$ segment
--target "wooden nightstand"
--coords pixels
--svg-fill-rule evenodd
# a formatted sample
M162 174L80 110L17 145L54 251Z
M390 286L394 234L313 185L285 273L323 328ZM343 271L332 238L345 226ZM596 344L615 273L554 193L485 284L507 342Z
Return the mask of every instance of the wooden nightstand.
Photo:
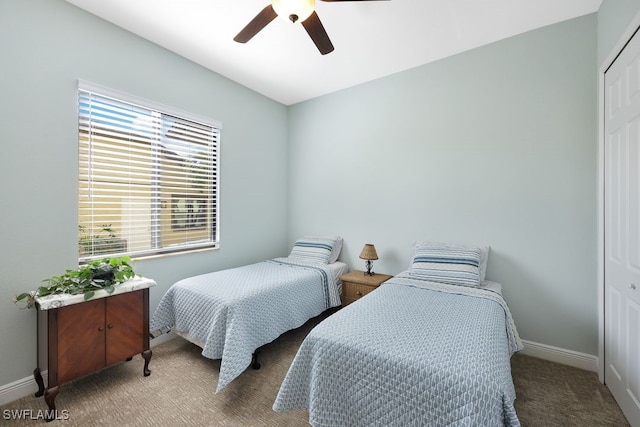
M353 302L376 289L381 284L394 276L382 274L366 275L363 271L355 270L341 276L340 278L343 283L342 288L342 305L345 306Z

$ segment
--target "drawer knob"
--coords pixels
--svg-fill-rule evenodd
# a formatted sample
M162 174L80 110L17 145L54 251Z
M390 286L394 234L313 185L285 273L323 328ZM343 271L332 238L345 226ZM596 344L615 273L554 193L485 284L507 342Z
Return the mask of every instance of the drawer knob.
M632 283L629 285L630 289L635 291L636 289L636 285L633 283Z
M102 332L103 330L104 332L104 327L100 326L99 328L98 326L98 331Z
M108 324L108 328L111 329L112 329L114 325L112 324Z

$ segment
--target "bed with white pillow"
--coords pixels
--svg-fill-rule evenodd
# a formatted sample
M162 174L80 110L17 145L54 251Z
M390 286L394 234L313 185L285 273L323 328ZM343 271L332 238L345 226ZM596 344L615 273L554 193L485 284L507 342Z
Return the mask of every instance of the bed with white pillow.
M269 343L286 331L296 328L328 309L340 305L340 276L348 271L347 264L337 261L342 245L342 238L335 236L323 237L309 236L297 240L288 257L276 258L240 267L190 277L177 282L163 296L151 319L150 328L154 335L174 329L176 333L201 347L203 356L213 359L222 359L216 393L241 374L252 362L252 358L258 348Z
M481 280L481 269L486 267L488 247L484 256L485 266L480 266L483 248L418 241L410 268L382 284L379 288L327 318L315 327L304 340L282 384L273 406L276 412L302 407L308 411L310 424L317 427L338 425L359 426L453 425L460 426L518 426L519 422L514 407L515 394L510 369L510 356L522 348L511 314L497 284Z

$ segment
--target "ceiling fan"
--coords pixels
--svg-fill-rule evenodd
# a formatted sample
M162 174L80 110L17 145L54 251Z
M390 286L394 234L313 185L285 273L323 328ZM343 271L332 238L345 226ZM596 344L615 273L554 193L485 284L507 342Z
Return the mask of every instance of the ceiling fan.
M328 54L335 49L325 30L318 16L315 11L315 0L272 0L271 4L267 6L252 19L234 38L235 42L246 43L274 19L279 16L293 23L301 22L301 23L322 55ZM327 2L360 1L377 1L375 0L321 0Z

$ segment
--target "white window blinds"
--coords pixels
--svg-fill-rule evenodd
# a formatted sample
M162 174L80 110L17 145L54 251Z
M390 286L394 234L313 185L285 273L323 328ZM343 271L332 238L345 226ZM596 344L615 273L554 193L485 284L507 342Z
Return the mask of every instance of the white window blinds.
M184 113L177 113L164 107L157 108L137 99L103 89L96 90L92 85L80 82L78 93L79 143L79 258L81 263L96 258L127 255L134 257L214 246L218 245L218 166L220 126Z

